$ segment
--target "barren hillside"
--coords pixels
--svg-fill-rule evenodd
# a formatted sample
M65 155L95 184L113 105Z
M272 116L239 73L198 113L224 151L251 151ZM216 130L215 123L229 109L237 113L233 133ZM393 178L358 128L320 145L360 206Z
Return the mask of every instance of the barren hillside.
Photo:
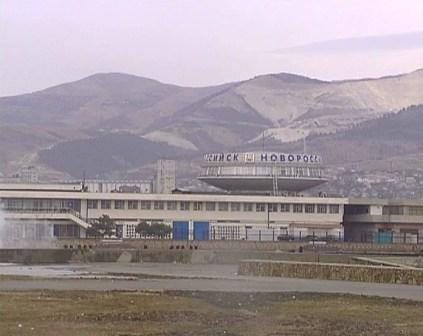
M196 88L181 87L135 76L115 73L94 75L75 82L64 84L41 91L18 96L0 98L0 152L2 156L0 171L6 175L14 172L23 164L40 164L49 169L69 171L66 160L76 161L83 154L76 149L94 145L102 147L100 139L113 134L130 134L143 149L143 163L152 162L159 154L177 153L176 148L188 153L216 150L253 147L261 142L263 131L268 142L279 148L290 148L296 145L296 141L308 136L311 148L327 153L328 158L339 156L330 150L333 136L322 136L318 142L312 143L318 135L339 134L364 122L397 112L412 105L423 104L423 69L408 74L372 79L328 82L290 74L274 74L258 76L249 80L212 87ZM363 137L358 151L354 146L354 160L361 160L373 154L374 150ZM142 163L127 157L124 165L111 164L105 170L135 169ZM397 148L416 148L413 139L401 144L402 139L396 139ZM348 149L352 140L344 139L342 143ZM105 142L103 148L96 148L101 152L108 152ZM124 137L114 136L113 140L119 142ZM56 156L60 150L69 152ZM102 164L107 166L111 159ZM37 155L43 149L43 155Z

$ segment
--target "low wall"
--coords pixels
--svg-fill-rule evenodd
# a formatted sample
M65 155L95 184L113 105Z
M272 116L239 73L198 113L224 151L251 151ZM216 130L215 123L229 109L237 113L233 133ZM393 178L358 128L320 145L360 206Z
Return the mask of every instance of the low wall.
M321 245L304 242L290 242L280 241L270 242L248 241L215 240L203 241L182 241L142 239L128 239L116 241L111 240L87 239L60 240L56 241L56 248L93 248L98 247L148 249L156 249L167 250L178 247L206 250L231 250L264 251L298 251L300 247L304 250L312 250L327 251L345 253L356 253L363 254L382 253L391 254L396 253L423 254L423 244L382 244L337 242L332 242L325 245Z
M53 263L68 263L71 259L74 252L70 250L58 249L0 249L0 263L13 263L30 264Z
M238 264L241 260L246 259L287 260L291 261L326 262L353 263L353 256L338 254L291 253L281 252L251 251L233 251L193 250L187 250L125 249L97 248L90 250L74 250L72 261L89 262L158 262L169 263L173 262L180 263L205 264Z
M24 263L28 264L49 263L88 262L159 262L168 263L172 262L181 263L206 264L238 264L241 260L246 259L285 260L294 261L325 262L350 263L353 262L353 257L345 254L336 254L314 253L307 252L301 253L277 252L273 251L219 250L177 249L160 249L110 248L95 247L90 249L85 245L81 245L80 247L63 249L0 249L0 262L7 263Z
M142 262L157 262L170 263L174 262L179 263L191 263L193 254L193 252L188 250L184 251L172 251L129 249L123 249L97 248L90 250L77 250L73 251L71 262L135 262L133 263Z
M332 280L339 280L384 283L391 283L417 285L423 285L423 270L413 269L406 269L390 267L376 266L370 266L339 264L319 263L280 261L252 260L245 260L240 262L238 274L241 275L264 276L317 279Z
M288 261L309 262L343 263L348 264L354 262L352 256L343 254L335 254L306 252L302 253L276 252L274 251L213 251L213 263L222 264L238 264L241 260L248 259L273 260Z
M159 249L166 250L179 248L190 249L188 248L207 250L256 250L269 251L282 250L287 251L292 250L296 250L301 246L308 245L301 242L272 242L240 241L220 240L198 241L181 241L165 240L143 239L126 239L121 241L92 239L63 239L57 240L56 245L59 248L76 248L86 246L94 247L127 248L150 249Z

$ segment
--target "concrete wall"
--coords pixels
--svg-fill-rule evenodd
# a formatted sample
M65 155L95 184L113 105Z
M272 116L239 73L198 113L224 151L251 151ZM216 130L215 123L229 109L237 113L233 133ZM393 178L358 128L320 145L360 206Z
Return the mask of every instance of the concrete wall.
M393 283L417 285L423 285L423 270L376 266L349 265L345 264L339 264L317 263L281 261L251 260L240 261L238 274L242 275L265 276L297 278L309 278L314 279L337 280L356 281L382 283Z
M29 264L52 263L66 263L70 261L74 252L70 250L56 249L0 249L0 263L16 263Z
M299 253L289 253L256 251L236 251L190 250L159 250L137 249L120 249L101 248L92 250L75 250L72 261L89 262L151 262L201 264L238 264L241 260L246 259L287 260L288 261L329 262L350 263L354 262L353 257L349 255L329 254Z
M77 239L73 240L65 239L55 240L56 247L60 248L67 247L65 248L92 247L112 247L147 249L163 249L168 250L177 246L187 249L191 246L200 250L231 250L264 251L297 251L301 247L305 250L312 250L348 253L357 253L361 254L374 253L407 253L414 254L423 253L423 244L383 244L361 243L329 243L326 245L314 245L310 243L304 242L268 241L238 241L220 240L198 241L175 241L169 240L137 239L130 239L119 241L113 241L90 239Z
M131 239L119 241L113 241L90 239L65 239L63 240L57 240L55 245L59 248L71 248L69 247L76 248L86 246L94 247L127 248L150 249L168 250L177 248L189 249L191 245L192 249L211 250L245 250L274 251L278 250L283 251L296 251L300 246L304 246L304 243L298 242L287 242L269 241L265 242L249 241L209 240L211 241L175 241L171 240L135 239Z

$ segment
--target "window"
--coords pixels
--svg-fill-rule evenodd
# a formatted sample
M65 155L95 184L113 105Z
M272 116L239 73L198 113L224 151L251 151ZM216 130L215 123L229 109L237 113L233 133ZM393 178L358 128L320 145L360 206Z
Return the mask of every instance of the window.
M162 201L154 201L154 210L164 210L164 202Z
M404 207L402 206L383 206L383 214L386 215L403 215L404 213Z
M256 169L256 175L259 176L268 176L272 175L272 168L274 167L261 166L257 166Z
M241 204L237 202L233 202L232 204L231 202L231 211L237 212L240 211L241 207Z
M176 210L177 208L177 202L175 201L167 201L167 210Z
M66 201L66 203L68 205L66 205L68 209L74 209L74 202L71 200L70 200Z
M290 212L290 204L285 203L281 203L283 204L280 204L280 211L283 212Z
M135 238L137 235L135 229L136 225L129 224L124 226L126 230L126 237L131 238ZM128 207L129 209L129 204Z
M221 168L221 175L226 175L230 176L237 175L236 168L237 167L224 166L222 167Z
M244 202L243 207L244 212L252 212L253 210L253 204L251 203L245 203Z
M5 202L7 202L7 209L12 210L22 209L23 208L23 204L22 200L14 199L9 199Z
M101 209L111 209L111 200L101 200Z
M216 209L216 204L213 202L206 202L206 211L215 211Z
M330 204L329 209L330 214L338 214L339 212L339 205L331 205Z
M296 213L302 213L303 211L303 205L301 204L294 204L293 207L293 212Z
M412 216L422 216L423 214L423 207L415 206L409 206L409 215Z
M203 206L202 202L193 202L193 207L194 211L202 211L203 207Z
M183 211L189 211L190 209L190 202L186 201L181 201L180 204L180 210Z
M221 211L228 211L228 203L224 202L219 202L218 205L218 210Z
M266 207L264 203L256 203L256 212L264 212Z
M269 203L268 206L268 211L271 212L277 212L278 210L278 204L274 203Z
M345 208L346 214L350 215L354 215L369 214L370 210L370 206L364 205L349 205L349 206Z
M150 210L151 208L151 201L141 201L141 209L144 210Z
M128 203L128 209L138 209L138 201L134 200L129 200Z
M87 203L88 209L97 209L98 207L98 200L88 200L88 205Z
M304 207L304 212L307 213L315 213L316 209L316 205L314 204L305 204Z
M317 207L317 213L322 214L326 214L327 212L327 205L325 204L318 204Z
M218 226L216 225L211 227L210 231L210 235L211 239L216 240L237 240L241 239L241 230L239 226L228 226L224 225Z
M313 204L306 204L305 207L305 213L314 213L315 211L315 205Z
M123 200L115 200L114 203L114 208L117 209L125 209L125 201Z

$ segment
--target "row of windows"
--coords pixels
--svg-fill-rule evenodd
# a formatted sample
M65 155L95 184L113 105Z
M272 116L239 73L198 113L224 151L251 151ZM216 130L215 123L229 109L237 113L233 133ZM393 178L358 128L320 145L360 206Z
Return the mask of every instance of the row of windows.
M317 167L298 167L288 166L284 167L266 166L224 166L222 167L218 166L204 167L202 174L206 176L271 176L276 175L290 177L322 177L322 169Z
M383 206L382 211L382 215L404 215L408 214L409 216L423 216L423 206ZM354 205L352 206L347 206L345 211L347 215L365 215L370 213L370 205ZM408 213L407 212L408 209Z
M145 201L129 200L127 203L127 209L134 210L134 209L149 210L160 210L201 211L227 211L238 212L242 211L247 212L285 212L302 213L335 214L339 213L339 205L335 204L330 205L322 204L301 204L279 203L251 203L229 202L204 202L196 201L192 202L186 201ZM112 200L88 200L88 209L112 209ZM126 200L114 200L114 209L126 209L125 204Z
M241 238L241 230L240 226L212 226L210 232L210 238L214 240L218 239L231 240L240 240Z
M423 207L415 206L410 206L408 209L408 214L412 216L422 216L423 214Z
M64 199L27 199L9 198L1 201L0 207L3 207L7 210L55 210L68 209L79 210L80 206L80 200Z
M384 206L383 209L383 215L402 215L406 214L405 208L408 208L408 215L413 216L423 216L423 207L421 206Z

